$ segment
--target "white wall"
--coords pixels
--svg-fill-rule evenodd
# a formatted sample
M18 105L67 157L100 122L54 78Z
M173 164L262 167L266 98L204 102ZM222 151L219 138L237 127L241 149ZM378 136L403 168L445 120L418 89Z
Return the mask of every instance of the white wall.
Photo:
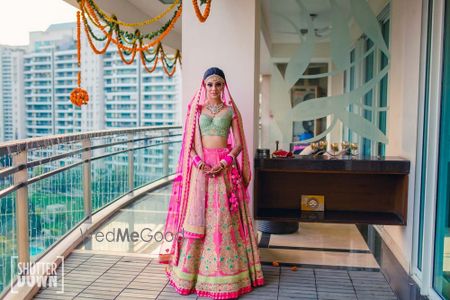
M183 76L182 89L182 113L184 119L188 103L200 86L204 71L208 68L215 66L221 68L225 73L231 94L240 111L243 118L245 134L252 167L255 150L257 145L258 131L257 123L258 113L259 79L259 30L258 26L259 18L259 0L227 0L225 1L213 1L210 16L204 24L199 22L190 2L183 6L182 23L182 38L183 60L182 72Z
M379 231L407 272L410 268L410 259L412 255L414 199L414 178L416 155L418 116L419 94L420 51L421 43L420 37L421 25L422 4L420 0L392 0L391 5L391 36L390 40L391 64L389 76L388 90L389 104L387 131L389 142L386 148L386 155L391 156L401 156L411 161L411 167L409 179L407 226L377 226Z

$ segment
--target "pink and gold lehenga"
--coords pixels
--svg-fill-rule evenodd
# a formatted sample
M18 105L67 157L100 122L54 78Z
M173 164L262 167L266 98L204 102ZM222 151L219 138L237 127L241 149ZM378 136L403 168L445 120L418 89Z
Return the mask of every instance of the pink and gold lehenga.
M170 284L182 295L194 293L200 296L216 299L230 299L249 292L255 287L263 285L264 281L257 245L257 241L249 212L247 188L251 178L250 167L241 116L232 99L226 86L222 98L226 105L232 108L239 125L239 136L233 136L231 130L228 136L228 148L203 148L199 126L199 116L205 97L204 81L199 91L189 105L184 131L179 163L177 167L177 177L174 182L165 227L165 233L181 233L171 241L165 240L160 249L160 263L168 264L166 271ZM219 173L216 177L206 176L194 166L189 152L194 149L204 162L212 166L217 165L230 151L236 138L240 139L242 150L232 166Z

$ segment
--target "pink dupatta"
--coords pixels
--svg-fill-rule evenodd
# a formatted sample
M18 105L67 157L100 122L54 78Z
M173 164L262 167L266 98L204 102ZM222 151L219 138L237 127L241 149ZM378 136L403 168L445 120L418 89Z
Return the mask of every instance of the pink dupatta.
M203 80L199 90L189 103L185 123L181 149L176 172L177 175L173 184L164 231L165 240L163 239L159 255L159 262L167 264L177 265L179 256L179 246L180 242L183 237L194 238L203 238L205 230L205 196L206 180L205 175L194 166L190 154L193 148L203 161L203 150L199 125L199 118L202 106L204 105L206 98L205 82ZM239 139L242 149L235 161L236 166L245 188L245 193L244 197L248 199L247 188L251 179L251 173L246 141L243 128L243 124L241 115L234 102L229 91L226 82L222 96L222 100L226 105L231 106L237 119L239 130L239 137L234 137L231 129L228 138L228 147L234 147L235 143L235 138Z

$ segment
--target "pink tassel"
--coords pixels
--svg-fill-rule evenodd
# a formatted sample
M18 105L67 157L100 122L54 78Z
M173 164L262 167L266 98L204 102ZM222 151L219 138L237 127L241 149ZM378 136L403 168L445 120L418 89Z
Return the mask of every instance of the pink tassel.
M238 188L240 180L240 176L239 173L235 167L233 166L232 171L231 169L231 174L233 189L229 198L230 210L233 213L237 212L239 207Z

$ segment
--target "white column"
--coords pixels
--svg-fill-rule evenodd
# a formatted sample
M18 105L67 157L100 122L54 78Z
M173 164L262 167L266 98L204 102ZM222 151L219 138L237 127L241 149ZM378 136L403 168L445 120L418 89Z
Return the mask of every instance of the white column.
M220 0L212 1L211 14L205 23L201 23L197 18L191 2L187 2L183 5L182 24L183 77L182 88L182 111L184 119L188 103L200 86L203 74L206 69L213 66L221 68L225 73L231 94L241 113L243 118L245 134L252 168L255 150L257 146L258 132L257 122L258 116L259 72L259 0Z

